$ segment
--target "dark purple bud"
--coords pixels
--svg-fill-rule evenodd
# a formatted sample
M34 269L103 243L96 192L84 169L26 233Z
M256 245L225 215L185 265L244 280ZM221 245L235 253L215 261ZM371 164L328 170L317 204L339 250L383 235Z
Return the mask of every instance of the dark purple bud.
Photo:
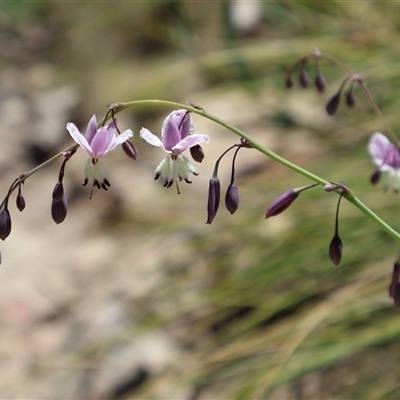
M19 192L16 198L16 205L19 211L22 212L25 208L26 205L25 200L22 194L20 193Z
M397 260L394 264L391 282L389 286L389 297L393 298L395 297L395 293L396 287L399 282L400 274L400 264L399 262L400 260Z
M209 184L208 201L207 210L208 214L206 224L211 224L217 213L219 207L220 199L220 182L218 178L212 178L210 179Z
M10 214L7 208L3 208L1 212L0 213L0 239L4 241L9 235L11 231L11 219Z
M325 91L326 87L326 83L325 79L322 74L318 73L315 80L315 85L318 91L318 92L322 93Z
M228 188L225 198L225 203L226 207L231 214L235 213L238 208L239 204L239 194L238 189L235 183L231 183Z
M339 265L342 259L343 247L342 241L338 235L336 234L333 238L330 244L329 251L329 255L331 260L334 264L335 265Z
M274 200L268 208L266 214L266 219L274 216L278 215L284 211L296 200L300 193L300 192L295 191L294 189L290 189L284 193Z
M195 162L201 163L203 161L205 154L204 156L204 152L201 146L200 145L196 145L192 147L191 146L190 151L191 155Z
M370 180L371 184L376 185L379 181L381 177L381 171L380 169L376 169L372 175L371 174Z
M355 103L355 97L352 91L351 90L347 92L346 97L346 102L347 106L351 108L354 107Z
M400 283L397 283L395 287L393 296L394 302L396 308L400 308Z
M52 218L56 224L60 224L61 223L65 220L67 213L67 199L65 195L64 195L60 201L58 201L52 200L51 207L51 214Z
M136 147L129 141L124 141L126 142L122 143L122 148L125 154L130 158L136 161L138 154Z
M292 75L288 75L286 78L285 83L286 88L289 89L293 87L294 85L294 81Z
M336 113L340 103L340 97L341 93L339 90L339 92L332 96L329 100L326 106L326 110L329 116L330 115L331 116L335 114Z
M53 190L52 197L52 199L56 202L57 202L61 201L64 195L64 190L62 182L57 182Z
M287 209L296 200L300 193L304 191L313 187L317 186L319 184L311 184L309 185L289 190L284 193L274 200L268 208L266 214L266 219L274 216L278 215Z
M299 79L300 84L303 88L307 88L308 87L310 82L310 78L308 74L305 70L302 70L300 74Z

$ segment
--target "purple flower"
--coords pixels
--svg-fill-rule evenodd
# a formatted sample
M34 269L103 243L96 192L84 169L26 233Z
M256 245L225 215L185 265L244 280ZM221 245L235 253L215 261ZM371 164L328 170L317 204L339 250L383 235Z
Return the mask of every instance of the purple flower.
M164 181L164 187L170 187L175 181L184 179L188 183L192 183L189 179L190 173L197 175L195 168L186 157L181 154L186 150L209 140L208 135L198 134L193 134L194 129L192 119L189 113L185 110L175 110L167 116L163 123L161 133L162 139L152 133L147 128L142 128L140 132L140 137L153 146L160 147L168 154L155 170L155 177L156 181L160 176Z
M387 185L397 192L400 188L400 155L399 148L392 144L386 136L381 133L377 132L371 138L368 144L368 150L372 158L373 163L378 167L374 174L384 172L388 172L388 180Z
M97 127L96 115L93 115L88 124L85 137L82 135L74 123L67 123L67 129L74 141L79 144L82 149L88 154L89 158L85 166L84 175L84 186L90 182L93 187L102 188L106 191L110 185L108 178L101 161L102 157L122 143L126 142L129 138L133 136L133 132L129 129L118 135L116 127L114 122L100 128Z

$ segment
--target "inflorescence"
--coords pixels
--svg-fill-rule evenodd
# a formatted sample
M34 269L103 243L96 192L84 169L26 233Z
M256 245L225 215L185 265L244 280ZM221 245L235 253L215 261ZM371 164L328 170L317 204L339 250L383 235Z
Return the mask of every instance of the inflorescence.
M168 188L175 185L178 194L180 194L179 182L191 183L191 175L198 175L196 169L183 153L188 149L193 160L200 164L206 155L200 144L209 143L208 135L195 133L191 113L199 114L216 122L240 136L241 140L224 151L216 161L212 175L209 181L206 224L211 224L216 216L220 205L221 185L218 175L219 163L233 149L230 180L225 193L225 207L233 215L239 207L239 193L235 178L235 163L240 149L255 149L310 179L315 182L301 187L289 189L274 200L266 210L265 219L280 215L292 205L302 192L320 186L327 192L334 192L339 195L336 211L333 237L328 248L328 255L334 265L340 265L343 254L343 243L339 233L339 209L343 196L374 219L391 235L400 240L400 234L396 232L357 199L352 191L343 183L329 182L291 163L252 140L236 128L207 113L201 107L190 104L171 112L165 119L161 128L161 138L146 128L140 129L140 138L152 146L159 147L167 154L154 171L154 180L161 178L164 187ZM0 239L4 240L10 235L12 223L8 205L12 192L17 191L16 200L17 209L22 212L27 205L22 192L22 187L30 176L50 163L62 156L62 161L57 181L52 192L51 207L51 216L56 224L62 223L67 215L68 204L63 183L66 165L80 147L88 154L83 174L83 185L91 188L89 198L92 198L94 188L108 190L111 184L102 160L108 153L120 146L128 157L135 160L139 157L135 145L129 140L134 136L131 129L120 131L115 117L116 113L136 105L144 105L138 101L129 103L116 103L110 106L104 118L99 122L94 114L90 119L84 136L74 123L69 122L66 127L75 143L62 152L14 180L0 206ZM327 81L322 72L320 64L322 60L333 64L342 69L346 74L337 91L328 100L325 107L327 114L331 116L336 114L343 99L347 107L352 108L357 104L353 89L358 85L372 108L383 124L392 142L383 134L379 132L373 134L368 144L368 151L376 168L370 179L371 184L378 183L383 173L388 173L384 188L391 188L396 192L400 190L400 143L381 113L362 77L355 73L340 61L315 49L309 54L301 58L287 69L285 84L289 89L295 86L296 78L302 88L310 88L312 80L317 91L323 93L327 88ZM396 260L388 293L394 299L395 307L400 308L400 261ZM309 74L310 64L315 71L312 79ZM178 103L164 102L160 105L178 105Z

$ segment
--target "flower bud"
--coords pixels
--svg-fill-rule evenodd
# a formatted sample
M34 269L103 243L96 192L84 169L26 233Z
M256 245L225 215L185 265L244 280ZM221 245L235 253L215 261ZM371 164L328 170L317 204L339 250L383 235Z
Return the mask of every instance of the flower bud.
M52 197L52 199L56 202L57 202L61 201L64 195L64 190L62 182L57 182L53 190Z
M201 146L200 145L196 145L192 147L191 146L190 151L191 155L195 162L201 163L203 161L205 154L204 156L204 152Z
M337 184L333 183L329 183L325 185L323 189L327 192L331 192L338 188Z
M7 208L3 208L0 213L0 239L4 241L9 235L11 231L11 219L10 214Z
M318 92L322 93L325 91L326 87L326 83L325 79L322 74L318 73L315 80L315 85L318 91Z
M291 189L287 191L274 200L268 208L266 214L266 219L274 216L278 215L284 211L296 200L300 193L306 190L319 185L316 183L308 185L299 188Z
M225 198L225 203L226 207L231 214L235 213L238 208L239 204L239 196L238 189L235 183L233 182L229 185Z
M395 286L394 292L393 295L394 303L396 308L400 308L400 283L397 283Z
M330 244L329 250L329 254L330 258L334 265L339 265L341 261L342 258L343 248L342 240L340 238L336 233Z
M218 178L216 178L212 177L209 182L208 202L207 209L208 214L206 224L211 224L217 213L219 207L220 199L220 182Z
M382 170L378 169L377 170L376 169L372 175L371 174L370 181L372 185L376 185L379 181L381 177L381 171Z
M294 85L294 81L292 75L288 75L286 78L285 83L286 88L289 89L293 87Z
M125 154L130 158L136 161L138 154L136 147L128 140L122 143L122 148Z
M274 216L278 215L284 211L296 200L300 193L301 192L297 192L293 189L290 189L284 193L274 200L268 208L266 214L266 219Z
M61 200L59 201L52 200L51 207L51 214L53 221L57 224L58 224L62 223L65 219L67 214L67 199L65 195L63 195Z
M355 103L355 97L352 91L351 90L347 92L346 97L346 102L347 106L351 108L354 107Z
M398 285L400 277L400 264L399 262L400 260L397 260L394 264L391 282L389 286L389 297L394 298L395 298L396 285L397 286Z
M332 96L329 100L326 106L326 110L329 116L330 115L331 116L335 114L336 113L340 103L340 99L341 91L339 91L339 92Z
M307 88L308 87L310 82L310 78L308 74L305 70L302 70L300 74L299 79L300 84L303 88Z
M25 208L26 205L25 200L22 194L20 193L19 192L16 198L16 205L19 211L22 212Z

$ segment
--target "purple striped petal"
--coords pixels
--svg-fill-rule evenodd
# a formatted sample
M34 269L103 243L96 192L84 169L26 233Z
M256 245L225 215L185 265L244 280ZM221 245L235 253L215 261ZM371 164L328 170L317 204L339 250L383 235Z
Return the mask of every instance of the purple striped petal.
M168 151L171 151L173 147L179 143L181 139L181 133L179 127L181 121L183 116L181 110L176 110L178 111L174 111L167 116L163 123L161 132L163 145L164 149Z
M165 150L164 146L159 137L150 132L147 128L142 128L140 132L140 137L145 140L145 141L151 145L158 147L160 147Z
M210 138L206 135L200 134L194 134L188 136L180 141L174 147L173 145L172 152L176 155L177 155L181 153L187 149L204 142L208 142Z
M378 167L385 163L388 155L390 151L392 151L395 147L389 140L386 136L378 132L372 136L368 145L368 150L370 154L373 159L373 163Z
M103 156L107 151L111 144L114 137L113 133L103 126L102 128L98 129L96 134L93 139L91 143L91 147L93 152L94 153L96 158L99 158Z
M71 123L67 123L66 127L72 138L72 139L84 149L90 157L94 157L94 154L91 147L86 139L79 131L75 124Z
M96 115L93 115L91 119L90 118L87 128L85 138L90 145L93 139L96 134L97 130L97 122Z
M106 153L114 149L119 145L125 142L131 137L133 136L133 134L132 130L128 129L129 130L126 130L117 136L114 136L114 133L113 135L113 139L109 145L109 146L106 151Z

